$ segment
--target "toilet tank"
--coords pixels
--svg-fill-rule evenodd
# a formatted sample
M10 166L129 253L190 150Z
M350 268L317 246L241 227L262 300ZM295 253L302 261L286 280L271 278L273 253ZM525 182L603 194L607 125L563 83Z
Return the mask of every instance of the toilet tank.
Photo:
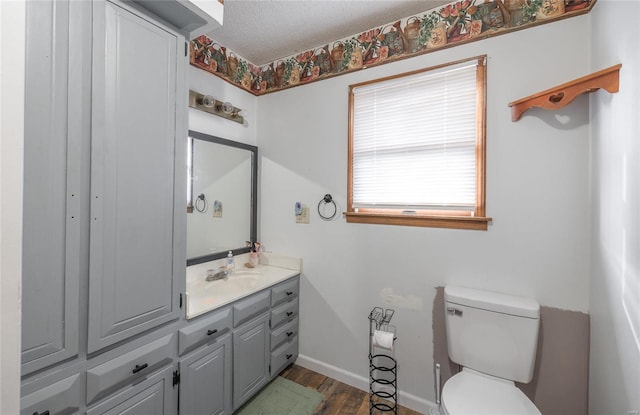
M460 365L494 376L523 383L529 383L533 376L538 337L540 309L539 304L533 299L462 287L447 285L445 289L445 313L448 353L451 360Z

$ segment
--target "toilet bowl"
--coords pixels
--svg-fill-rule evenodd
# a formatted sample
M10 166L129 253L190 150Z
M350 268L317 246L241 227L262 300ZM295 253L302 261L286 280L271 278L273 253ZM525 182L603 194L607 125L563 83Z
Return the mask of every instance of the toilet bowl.
M541 413L522 391L515 386L514 382L483 374L465 367L461 372L450 378L444 386L441 401L441 408L443 415L541 415Z

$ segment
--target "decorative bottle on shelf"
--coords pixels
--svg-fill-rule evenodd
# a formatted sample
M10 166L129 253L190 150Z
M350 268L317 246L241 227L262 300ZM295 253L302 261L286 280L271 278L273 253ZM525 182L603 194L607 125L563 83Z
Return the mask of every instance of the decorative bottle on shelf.
M229 251L227 257L227 271L230 272L234 271L235 266L234 257L232 251Z

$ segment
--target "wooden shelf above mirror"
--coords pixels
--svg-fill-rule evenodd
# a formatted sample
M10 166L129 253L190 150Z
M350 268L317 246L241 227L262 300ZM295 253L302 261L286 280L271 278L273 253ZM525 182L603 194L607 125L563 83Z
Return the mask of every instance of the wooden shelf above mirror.
M533 107L538 107L547 110L556 110L564 107L574 101L576 97L582 94L594 92L601 88L611 93L615 93L619 91L619 71L622 65L618 64L613 66L555 87L512 102L508 104L511 109L512 122L518 121L521 117L523 113Z

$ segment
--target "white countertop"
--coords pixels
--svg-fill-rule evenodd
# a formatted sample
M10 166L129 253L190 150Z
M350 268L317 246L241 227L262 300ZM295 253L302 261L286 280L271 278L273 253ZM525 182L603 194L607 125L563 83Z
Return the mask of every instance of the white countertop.
M301 259L266 253L260 253L259 265L253 268L249 268L245 266L249 259L249 254L235 255L235 271L229 275L227 279L208 282L205 280L208 268L217 271L226 264L226 258L186 267L186 287L187 291L186 300L186 318L191 319L274 285L296 275L301 272Z

